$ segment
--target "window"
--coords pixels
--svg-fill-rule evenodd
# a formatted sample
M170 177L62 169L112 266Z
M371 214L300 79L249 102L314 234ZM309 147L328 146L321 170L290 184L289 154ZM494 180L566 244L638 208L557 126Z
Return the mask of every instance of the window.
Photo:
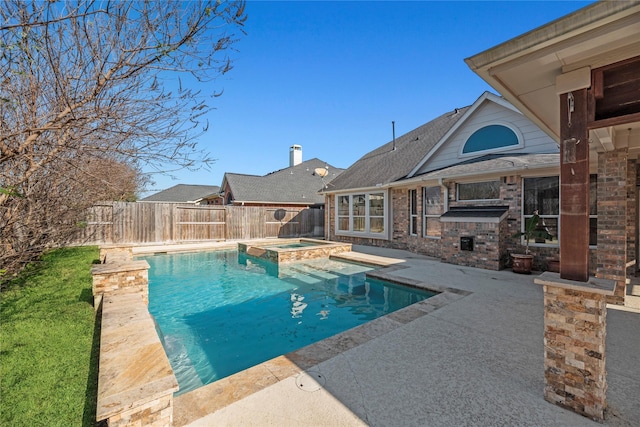
M524 224L533 214L536 209L540 217L540 221L538 227L542 227L553 237L550 239L538 239L530 243L549 244L558 244L559 230L559 177L554 177L525 178L523 184L524 188L523 193L523 209L522 224Z
M369 194L369 209L370 231L372 233L384 233L384 195L381 193Z
M340 231L346 231L350 230L350 196L338 196L337 211L337 229Z
M423 187L423 232L425 237L433 237L437 238L441 237L441 225L439 217L442 214L443 208L441 197L441 188L436 186L437 187Z
M384 238L385 228L385 216L386 194L382 192L374 193L362 193L347 195L341 195L337 196L336 211L336 225L337 233L344 234L369 234Z
M500 181L485 181L487 182L467 183L463 183L457 184L457 197L459 201L482 200L496 200L500 198Z
M465 143L462 150L462 154L467 154L488 151L495 151L502 148L511 148L520 146L520 140L514 131L508 127L503 125L494 124L480 128L469 137Z
M409 234L413 236L417 235L418 214L417 209L417 190L413 189L409 191Z

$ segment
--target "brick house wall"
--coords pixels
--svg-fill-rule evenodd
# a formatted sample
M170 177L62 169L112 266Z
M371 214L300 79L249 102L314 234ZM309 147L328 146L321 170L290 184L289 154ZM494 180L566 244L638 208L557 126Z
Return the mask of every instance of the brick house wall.
M635 208L628 209L635 204L635 190L636 163L628 161L628 150L626 148L599 154L598 161L598 234L597 277L607 279L614 280L616 284L613 296L609 298L609 302L617 304L624 304L626 281L629 270L628 264L635 260Z
M389 195L392 216L389 240L366 237L343 236L335 234L335 195L327 196L326 224L329 240L352 243L352 244L401 249L440 259L445 262L495 270L512 267L509 254L525 252L520 237L513 236L521 230L522 200L522 177L518 175L500 177L500 200L465 202L457 200L455 183L447 183L449 207L505 205L509 207L508 216L500 223L498 231L490 230L490 226L473 223L463 224L457 223L447 226L442 222L442 238L423 237L422 196L422 186L417 186L389 189ZM636 160L629 160L627 179L627 214L625 218L627 233L627 259L635 259L636 233L636 183L640 181ZM538 246L530 243L530 250L534 257L533 270L544 271L548 270L550 261L559 259L559 248ZM418 221L416 235L409 235L409 191L413 189L417 190ZM476 251L460 254L459 243L461 236L476 236L475 242ZM595 276L597 268L597 250L589 249L589 274ZM445 241L449 243L458 242L456 245L443 246Z
M508 256L501 241L501 236L507 235L508 225L505 219L498 223L476 222L443 222L441 245L441 260L448 263L494 270L499 270L505 267ZM473 246L471 250L463 250L461 241L463 237L473 238Z

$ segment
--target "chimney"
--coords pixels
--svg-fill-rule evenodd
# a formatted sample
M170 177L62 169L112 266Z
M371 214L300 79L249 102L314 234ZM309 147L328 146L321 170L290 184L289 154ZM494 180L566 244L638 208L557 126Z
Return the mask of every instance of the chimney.
M302 146L300 145L292 145L290 148L290 167L292 167L302 163Z

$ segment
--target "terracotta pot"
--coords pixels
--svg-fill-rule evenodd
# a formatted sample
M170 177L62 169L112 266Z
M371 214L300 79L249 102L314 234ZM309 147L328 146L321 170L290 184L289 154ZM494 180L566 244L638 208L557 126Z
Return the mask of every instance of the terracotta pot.
M530 274L532 270L533 260L533 255L521 254L511 254L512 260L512 268L513 272L523 274Z

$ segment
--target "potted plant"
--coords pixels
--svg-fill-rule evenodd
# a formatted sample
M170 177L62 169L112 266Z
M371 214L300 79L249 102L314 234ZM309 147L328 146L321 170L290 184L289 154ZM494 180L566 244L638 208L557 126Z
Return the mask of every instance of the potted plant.
M530 239L549 239L553 237L547 231L546 227L539 228L540 219L538 210L535 210L532 216L525 221L524 231L516 233L513 237L524 237L525 241L525 254L511 254L512 260L512 268L515 273L530 274L532 269L534 255L530 255L529 244Z

